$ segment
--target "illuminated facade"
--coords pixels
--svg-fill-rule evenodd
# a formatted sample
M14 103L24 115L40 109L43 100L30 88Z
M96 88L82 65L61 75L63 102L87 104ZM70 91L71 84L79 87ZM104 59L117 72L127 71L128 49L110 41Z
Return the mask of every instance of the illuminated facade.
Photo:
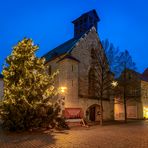
M143 74L138 73L132 70L127 70L127 78L125 78L129 81L126 83L128 83L126 92L127 108L127 118L132 119L147 119L148 117L148 69L146 69ZM124 107L123 103L122 96L119 96L116 100L114 107L114 116L116 120L124 120Z
M64 92L59 97L63 98L64 94L64 108L68 116L68 111L71 112L71 117L76 117L79 113L82 117L82 112L85 117L89 120L94 121L99 121L100 115L100 103L97 97L97 85L95 82L94 78L98 76L94 70L95 66L93 64L95 58L94 57L93 52L96 52L98 54L104 54L103 50L97 31L97 24L100 20L95 10L86 13L82 15L77 19L73 21L74 27L74 37L68 41L57 47L49 52L43 56L46 60L46 65L50 65L50 70L53 72L59 69L59 74L55 83L56 87L65 88L67 89L61 91ZM113 120L113 102L109 96L103 102L103 116L104 120Z
M148 68L147 68L142 75L141 88L142 95L142 99L143 113L143 117L147 119L148 119Z

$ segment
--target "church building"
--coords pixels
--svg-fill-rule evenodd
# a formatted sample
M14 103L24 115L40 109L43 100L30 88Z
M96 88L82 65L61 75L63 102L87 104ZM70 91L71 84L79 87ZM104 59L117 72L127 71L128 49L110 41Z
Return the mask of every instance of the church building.
M59 98L63 99L62 108L65 118L79 118L84 117L91 121L99 121L100 115L100 101L97 95L97 91L94 79L95 76L99 77L99 74L95 73L94 70L96 67L94 64L94 60L97 60L95 56L94 57L94 52L101 56L104 53L98 33L98 23L100 19L95 10L92 10L83 14L72 22L74 26L74 34L73 38L65 42L42 56L46 59L46 65L48 65L48 73L51 74L59 69L59 73L56 79L55 84L56 88L61 88L61 93L59 94ZM114 114L114 104L109 95L107 99L103 99L103 120L113 120Z

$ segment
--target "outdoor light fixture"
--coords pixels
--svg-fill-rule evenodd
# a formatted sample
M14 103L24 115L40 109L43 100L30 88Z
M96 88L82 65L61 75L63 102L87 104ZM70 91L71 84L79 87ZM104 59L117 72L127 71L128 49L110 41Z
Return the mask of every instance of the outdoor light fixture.
M65 92L67 89L67 87L60 87L60 91L61 93L65 93Z
M65 98L67 87L62 87L64 86L60 87L59 88L60 99L59 97L60 101L61 111L61 114L63 114L63 110L65 109L64 104L65 106Z
M114 81L111 83L113 87L116 87L118 84L118 82L116 81Z

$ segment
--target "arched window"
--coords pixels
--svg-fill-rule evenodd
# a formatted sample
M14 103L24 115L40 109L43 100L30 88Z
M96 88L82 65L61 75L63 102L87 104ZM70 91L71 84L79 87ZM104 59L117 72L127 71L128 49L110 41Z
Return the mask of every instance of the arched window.
M49 65L48 68L48 74L51 75L51 65Z
M93 96L91 97L95 96L95 86L96 80L95 69L94 68L90 68L88 77L89 85L88 90L89 96Z
M96 58L95 51L94 49L91 49L91 58L94 59Z
M98 62L97 58L97 54L95 49L93 47L91 50L91 55L90 53L91 59L91 64L90 62L91 67L89 71L88 78L89 84L88 88L88 92L90 97L95 98L98 96L98 92L97 94L98 90L98 77L97 70L98 66L97 62Z

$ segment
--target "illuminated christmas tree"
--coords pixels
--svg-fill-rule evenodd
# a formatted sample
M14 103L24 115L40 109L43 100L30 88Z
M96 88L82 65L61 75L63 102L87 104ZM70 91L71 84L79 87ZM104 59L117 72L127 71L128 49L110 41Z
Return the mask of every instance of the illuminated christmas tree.
M56 72L52 75L48 75L46 69L45 64L44 66L45 59L36 57L35 54L39 46L33 44L33 40L25 38L15 46L13 48L12 54L6 58L6 64L3 71L4 79L4 99L2 105L2 110L1 114L3 122L4 127L6 127L12 130L19 130L32 128L42 126L46 124L53 126L55 125L54 121L58 114L60 109L57 103L54 104L50 102L52 98L56 93L54 86L54 77L56 76Z

